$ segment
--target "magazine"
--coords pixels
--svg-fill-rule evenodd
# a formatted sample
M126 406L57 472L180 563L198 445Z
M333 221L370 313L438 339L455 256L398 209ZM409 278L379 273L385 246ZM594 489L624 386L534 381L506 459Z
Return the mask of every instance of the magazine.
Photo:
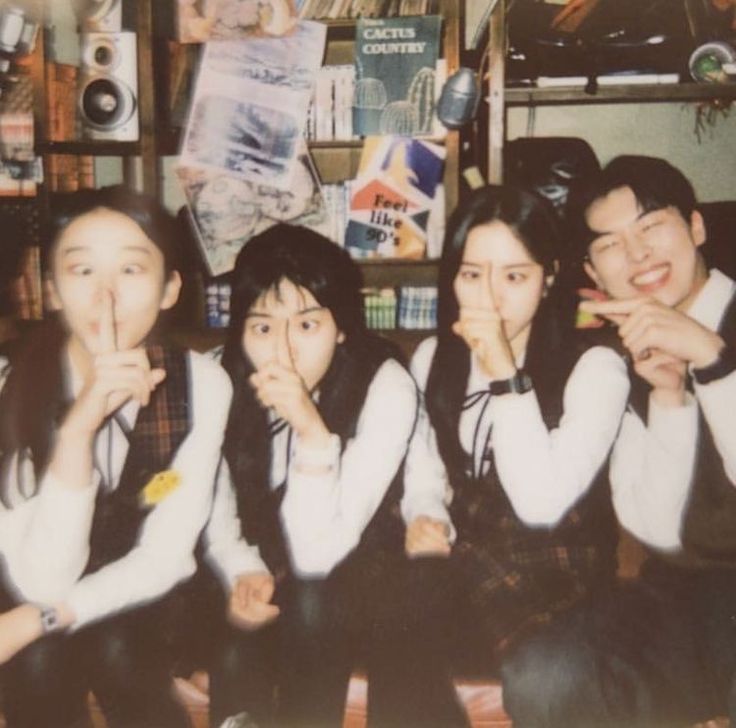
M297 167L289 190L282 190L225 173L212 170L178 166L176 172L187 199L189 220L210 275L217 276L232 270L238 252L250 238L279 222L315 226L322 223L325 214L318 177L306 145L302 143Z
M251 38L235 41L213 41L206 44L196 84L180 157L181 166L211 170L281 189L288 189L297 164L298 153L315 78L324 52L326 26L318 22L301 21L291 35L280 38Z
M201 43L211 40L244 38L252 36L280 36L291 32L296 24L297 14L293 0L177 0L176 19L178 40L182 43Z
M352 186L350 213L345 241L346 248L356 257L392 257L416 259L426 256L429 218L434 206L437 190L443 173L445 152L444 147L416 139L398 136L382 137L373 136L366 139L357 176Z
M356 29L356 80L353 115L354 132L359 135L386 134L414 136L431 133L435 101L435 69L438 57L441 22L440 16L359 19Z

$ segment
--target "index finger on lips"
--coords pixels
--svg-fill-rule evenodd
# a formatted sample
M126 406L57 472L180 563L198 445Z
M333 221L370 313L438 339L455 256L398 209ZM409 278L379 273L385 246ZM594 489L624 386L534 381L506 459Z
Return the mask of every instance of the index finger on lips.
M105 290L102 295L100 312L98 336L98 354L110 353L117 350L117 340L115 322L115 305L113 293L109 290Z

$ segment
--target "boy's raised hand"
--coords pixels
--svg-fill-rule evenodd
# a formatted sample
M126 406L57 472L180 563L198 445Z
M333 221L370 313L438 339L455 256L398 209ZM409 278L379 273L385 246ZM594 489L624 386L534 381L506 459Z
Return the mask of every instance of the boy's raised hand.
M236 581L231 593L228 609L230 619L235 625L244 629L256 629L272 621L278 617L280 610L278 606L270 603L274 592L274 581L272 575L266 572L239 575Z
M698 368L707 366L716 360L725 343L718 334L702 325L686 314L650 298L633 298L598 302L588 301L581 303L581 309L607 318L619 326L619 335L635 361L642 359L654 350L658 350Z

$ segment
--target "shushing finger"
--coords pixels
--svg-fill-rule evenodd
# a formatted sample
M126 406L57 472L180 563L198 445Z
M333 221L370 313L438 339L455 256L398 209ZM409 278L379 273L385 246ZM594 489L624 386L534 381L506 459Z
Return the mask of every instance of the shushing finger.
M115 303L113 293L109 290L103 290L102 297L100 315L98 323L99 328L98 335L98 353L109 353L117 350L117 339L115 321Z

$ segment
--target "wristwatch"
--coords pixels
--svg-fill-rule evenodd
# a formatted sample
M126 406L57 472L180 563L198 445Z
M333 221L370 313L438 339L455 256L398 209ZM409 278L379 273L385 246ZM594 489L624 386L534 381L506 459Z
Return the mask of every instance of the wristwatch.
M37 605L40 612L40 620L43 634L45 635L57 632L61 630L60 618L58 611L55 607L46 605Z
M510 378L503 380L492 381L489 386L489 390L492 395L499 395L511 393L515 393L522 394L530 391L533 387L533 383L529 375L521 368Z
M736 352L733 347L726 345L720 351L715 361L707 366L699 368L692 368L691 373L695 383L703 385L723 378L736 370Z

